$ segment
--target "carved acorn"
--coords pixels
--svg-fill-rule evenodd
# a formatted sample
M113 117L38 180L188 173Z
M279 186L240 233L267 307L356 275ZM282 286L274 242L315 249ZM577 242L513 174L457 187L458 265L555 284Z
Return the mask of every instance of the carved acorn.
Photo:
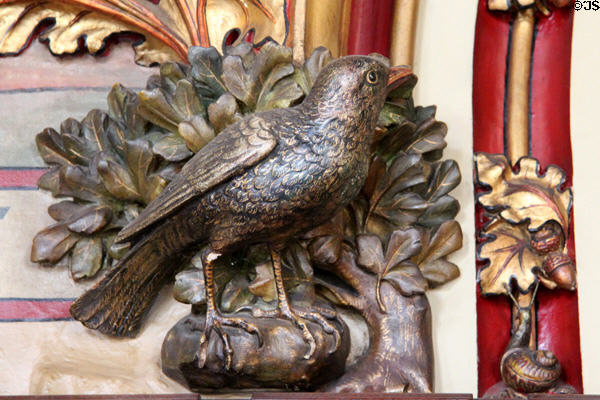
M575 290L577 285L576 282L576 274L573 262L569 256L560 252L553 252L546 257L543 263L543 267L548 277L550 277L561 288L569 290Z
M539 392L546 391L555 385L558 381L561 375L562 369L556 357L553 352L546 350L532 350L526 347L519 347L507 351L504 355L501 361L501 372L502 378L506 385L516 390L524 393Z
M546 254L558 250L562 243L562 233L559 228L552 224L547 224L538 231L531 234L530 246L537 252L542 254Z

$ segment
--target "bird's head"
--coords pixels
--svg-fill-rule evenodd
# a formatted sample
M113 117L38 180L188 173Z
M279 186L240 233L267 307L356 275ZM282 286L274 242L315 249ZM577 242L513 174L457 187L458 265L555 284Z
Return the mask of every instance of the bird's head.
M309 107L313 107L319 115L327 118L336 117L360 118L366 121L375 123L383 105L388 92L389 85L393 82L397 84L398 80L410 75L410 70L406 68L390 68L388 59L376 54L368 56L348 56L339 58L326 65L321 71L304 103Z

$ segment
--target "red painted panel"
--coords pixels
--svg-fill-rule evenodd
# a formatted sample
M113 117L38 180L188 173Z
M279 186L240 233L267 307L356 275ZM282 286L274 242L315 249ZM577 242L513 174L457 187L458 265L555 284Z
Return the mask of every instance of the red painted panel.
M503 133L504 129L504 109L506 58L508 49L509 27L510 17L504 13L489 13L486 8L486 1L480 0L476 24L473 72L473 130L474 152L504 153ZM492 386L501 380L499 365L501 357L510 337L511 310L507 299L500 296L482 297L478 286L477 293L478 371L478 392L480 397ZM476 228L481 228L485 222L482 208L476 205ZM485 264L477 260L477 268L480 269Z
M40 321L59 320L70 319L69 308L73 300L71 299L0 299L0 322Z
M48 170L44 168L0 168L0 189L17 188L37 188L38 179Z
M537 27L537 33L534 50L532 73L531 116L532 155L540 160L543 167L552 164L557 165L567 173L568 178L567 185L572 185L572 159L570 135L570 92L571 38L573 23L573 10L570 6L554 11L549 18L540 18Z
M506 60L508 47L509 27L510 17L504 13L488 13L486 7L486 1L480 0L477 16L474 49L473 78L473 129L474 151L497 153L503 153L503 130Z
M379 53L385 56L389 56L391 37L391 30L393 18L393 0L353 0L351 8L348 44L348 54L367 54L375 52Z
M532 71L531 118L532 156L538 159L544 168L551 164L557 165L567 173L566 186L572 186L572 157L570 135L570 79L571 43L573 23L573 7L565 7L554 11L550 18L540 18L537 27L537 35L534 50ZM538 313L538 346L554 351L563 366L565 381L582 393L581 359L579 329L578 298L576 293L556 290L552 291L540 291ZM575 260L575 248L573 218L571 211L570 234L567 245L570 256Z

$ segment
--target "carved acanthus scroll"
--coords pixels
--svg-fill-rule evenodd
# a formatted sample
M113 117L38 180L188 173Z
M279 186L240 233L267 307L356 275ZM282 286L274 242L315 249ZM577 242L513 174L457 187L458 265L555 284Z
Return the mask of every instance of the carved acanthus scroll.
M227 0L220 2L201 0L163 0L154 2L145 0L74 0L64 1L0 0L0 55L18 54L28 46L32 33L42 25L41 38L47 40L52 53L59 55L74 53L80 49L80 39L84 40L85 46L90 53L97 53L105 47L106 39L112 35L125 32L134 32L142 35L145 40L134 44L137 62L144 65L169 61L186 61L189 46L220 46L222 39L228 31L239 29L238 35L259 42L269 37L285 45L289 35L289 11L284 0Z

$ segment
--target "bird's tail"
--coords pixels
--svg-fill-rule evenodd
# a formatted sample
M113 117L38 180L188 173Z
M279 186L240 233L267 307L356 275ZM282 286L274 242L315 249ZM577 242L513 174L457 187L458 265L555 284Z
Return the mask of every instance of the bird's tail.
M176 269L176 264L180 261L178 257L171 257L161 254L153 240L145 238L136 245L98 283L75 301L70 308L71 315L88 327L109 335L131 337L136 335L140 329L143 318L150 308L160 290L172 277Z

